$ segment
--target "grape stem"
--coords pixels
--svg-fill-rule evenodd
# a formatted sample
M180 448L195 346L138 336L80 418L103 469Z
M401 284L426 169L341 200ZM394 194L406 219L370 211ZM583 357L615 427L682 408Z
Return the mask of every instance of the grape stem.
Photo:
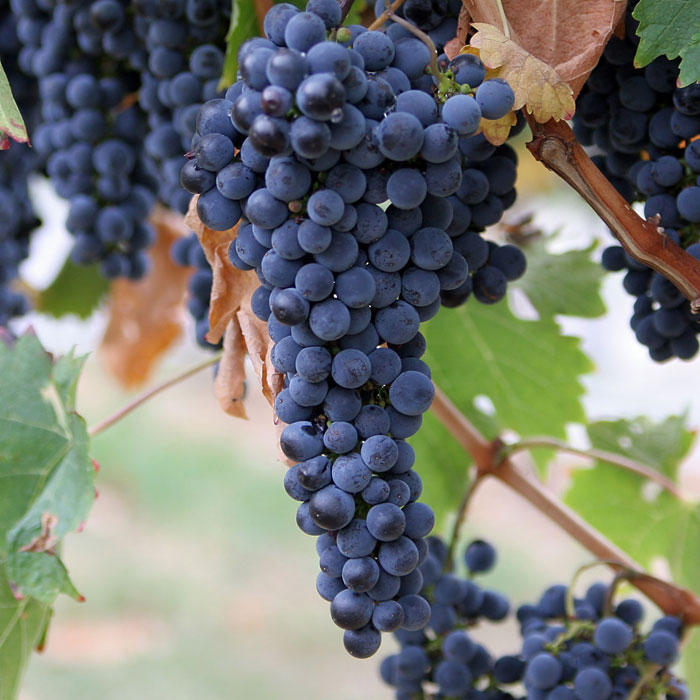
M642 697L643 692L645 691L647 685L655 676L662 666L655 664L651 664L646 670L627 696L627 700L637 700Z
M683 500L683 495L676 483L660 472L646 465L613 453L593 448L589 449L577 448L554 438L546 437L525 438L513 444L503 446L500 455L504 458L521 451L540 447L556 449L561 452L567 453L605 462L639 475L656 483L678 499Z
M129 414L134 410L158 394L205 369L214 365L222 358L223 350L215 354L206 360L190 368L170 379L146 391L131 401L116 412L107 418L88 429L88 434L93 437L99 434L116 423Z
M368 28L369 31L377 30L389 19L391 14L392 14L402 6L405 0L396 0L391 3L389 7L378 17L375 20Z
M550 120L544 124L537 123L532 116L524 112L533 134L533 140L527 144L531 154L578 192L608 226L624 248L631 256L668 278L691 301L691 308L695 314L700 311L700 262L671 240L653 220L645 220L638 216L611 183L595 165L576 139L570 127L563 121Z
M435 78L440 82L440 71L437 59L437 51L434 43L430 37L417 27L406 20L398 16L391 11L386 11L387 17L409 31L422 41L429 49L431 57L431 70Z
M454 563L454 552L459 541L460 537L461 528L466 519L466 514L470 503L478 487L482 481L482 478L478 471L475 471L465 492L457 512L451 536L449 541L448 554L445 565L445 571L451 571Z
M645 573L642 567L552 494L538 481L523 474L508 456L502 457L503 444L499 438L489 442L459 410L437 386L431 410L472 457L476 465L477 472L476 480L491 476L503 482L556 524L592 553L596 559L605 561L616 571L624 571L629 581L668 614L681 616L686 624L700 624L700 600L692 592L654 578ZM455 524L453 537L457 539L466 514L465 507ZM469 490L473 488L471 480Z
M567 588L565 599L566 613L567 617L572 620L576 618L575 603L575 593L576 585L583 574L588 571L599 566L615 566L617 562L608 560L597 560L588 564L582 566L576 571L570 584ZM619 582L628 578L627 573L623 570L616 573L612 583L607 589L605 598L604 613L607 616L611 614L611 607L616 588Z

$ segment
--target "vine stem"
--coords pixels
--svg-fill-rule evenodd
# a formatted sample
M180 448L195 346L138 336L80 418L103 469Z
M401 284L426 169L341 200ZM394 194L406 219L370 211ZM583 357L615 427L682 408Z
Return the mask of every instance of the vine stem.
M455 521L450 538L448 548L448 554L444 570L449 571L452 569L454 560L454 552L459 541L462 527L466 519L468 508L475 493L482 480L482 478L477 471L471 481L469 486L465 492L457 512Z
M431 409L453 436L475 460L478 480L490 476L499 479L551 520L600 560L604 560L615 572L624 571L629 581L662 609L667 609L669 599L658 580L646 574L641 566L557 498L540 483L522 474L509 457L501 458L503 444L500 440L488 441L448 398L437 386L435 396ZM685 597L680 603L682 610L669 614L681 614L688 623L700 624L700 600L688 591L680 591ZM454 527L460 528L466 514L466 507Z
M663 666L652 664L647 669L632 689L626 700L637 700L641 698L647 684L653 679L656 674Z
M140 406L158 394L205 369L216 364L222 357L223 352L217 352L214 356L190 368L170 379L146 391L131 401L116 412L102 421L92 426L88 430L88 434L93 437L99 434L119 421Z
M533 156L569 184L591 207L607 225L628 253L667 278L690 300L692 310L697 313L700 309L700 262L671 240L654 220L645 220L638 216L605 176L595 165L576 139L570 127L563 121L550 120L544 124L537 123L532 116L524 112L532 131L533 139L527 146Z
M401 26L413 34L423 42L429 48L431 57L431 70L438 81L440 77L440 72L437 57L437 51L434 43L429 36L413 24L395 14L392 10L386 11L387 17Z
M393 14L398 9L402 6L405 0L396 0L379 16L375 20L368 28L369 31L377 30L390 18L390 14Z
M552 448L562 452L602 461L622 468L652 481L658 484L679 500L683 500L683 496L677 485L665 475L646 465L616 454L594 448L590 449L577 448L555 438L543 437L536 437L523 439L515 443L503 446L501 453L503 457L510 456L521 451L539 447Z
M593 562L582 566L577 569L569 586L567 586L565 599L566 603L566 615L571 619L576 618L575 609L575 593L576 585L583 574L588 571L599 566L604 566L616 565L616 562L597 560ZM615 574L613 582L608 588L606 594L604 612L606 616L611 614L610 606L614 595L615 589L620 580L624 580L626 576L625 572L620 571Z

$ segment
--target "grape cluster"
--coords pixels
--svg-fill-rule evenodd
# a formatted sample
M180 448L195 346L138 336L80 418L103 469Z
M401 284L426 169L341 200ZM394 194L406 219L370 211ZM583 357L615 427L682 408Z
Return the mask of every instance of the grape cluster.
M212 271L196 234L192 232L189 236L180 238L171 247L171 257L176 264L194 269L188 283L189 296L187 306L189 312L195 321L195 336L197 344L207 349L217 349L222 344L213 345L206 340L206 335L210 329L209 322L209 313L210 299L213 280Z
M536 605L522 605L517 612L523 638L520 660L525 662L522 678L530 699L545 698L549 700L602 700L627 698L635 688L638 697L677 699L688 698L686 687L675 678L670 669L679 657L679 644L683 626L678 618L667 616L655 621L648 633L639 628L645 613L642 606L636 599L626 599L613 606L609 587L601 582L589 587L583 598L573 598L573 617L567 609L567 587L562 585L555 585L546 590ZM499 682L513 682L521 678L500 679L494 674Z
M136 34L145 48L145 55L140 70L139 104L148 117L148 129L144 142L145 151L157 165L161 180L158 191L159 200L173 210L186 213L191 196L179 184L180 171L185 161L183 154L191 149L197 113L202 103L219 96L218 84L223 68L224 54L221 49L229 23L231 4L230 0L169 0L165 3L154 0L134 0L134 26Z
M39 224L28 190L28 177L36 166L37 156L27 145L12 142L9 149L0 151L0 326L6 326L11 318L24 314L28 309L28 300L11 286L18 274L18 266L28 255L30 234ZM7 3L1 2L0 7L0 62L13 86L15 97L30 129L36 115L31 105L37 98L37 82L22 74L17 63L17 56L20 46L17 34L17 22Z
M138 74L129 68L117 47L120 23L109 31L100 10L106 2L117 9L124 22L124 11L121 3L110 0L44 3L33 0L12 0L18 20L18 34L23 46L18 57L20 68L38 79L41 102L41 122L33 134L34 145L58 194L71 201L66 226L76 239L71 258L78 264L98 262L105 277L140 277L149 269L145 251L153 241L155 233L146 221L154 201L157 178L151 164L142 152L141 141L145 125L143 116L137 105L129 104L129 96L138 89ZM91 28L94 42L87 42L87 28Z
M71 201L66 226L76 239L71 259L80 265L98 262L104 277L142 277L149 268L146 252L155 237L147 218L157 198L167 207L184 213L191 196L180 187L179 178L185 152L191 148L197 111L203 102L219 94L217 85L223 67L223 43L230 17L230 2L222 0L55 0L11 0L21 46L17 60L23 73L38 79L42 118L32 137L37 151L58 195Z
M595 146L603 153L592 158L628 202L644 202L644 216L655 220L670 239L692 252L700 237L700 147L695 139L700 133L700 87L695 84L682 88L675 87L679 72L678 61L660 57L643 69L634 68L633 61L638 39L635 35L636 23L631 15L635 2L628 9L626 38L613 37L606 47L600 62L591 74L577 102L574 130L581 144ZM623 285L626 291L637 298L630 323L639 342L648 348L651 358L660 362L671 358L690 359L698 353L700 324L690 309L689 303L671 282L625 253L621 247L614 246L603 252L603 266L610 271L626 270Z
M396 631L395 636L401 647L399 652L384 659L380 667L380 675L386 683L394 687L397 700L432 697L439 698L471 698L483 700L507 700L514 697L497 685L500 681L494 678L504 665L514 663L515 674L522 675L523 661L512 662L509 656L496 660L485 647L472 637L469 630L481 622L496 622L504 620L509 612L509 600L499 592L482 588L471 578L462 577L452 572L452 563L448 561L448 548L441 538L429 537L429 555L418 569L417 576L420 593L430 603L431 617L428 627L421 631ZM491 570L496 561L496 550L484 540L476 540L469 545L463 556L471 576Z
M690 305L682 293L666 278L633 258L620 246L611 246L603 251L602 264L609 271L626 271L623 281L624 289L636 298L630 324L639 343L647 347L651 358L659 363L674 357L686 360L692 359L697 353L699 346L697 336L700 331L700 318L691 312ZM694 243L686 249L694 257L700 260L700 244ZM679 245L680 239L677 232L668 230L666 234Z
M419 325L436 314L441 304L458 305L471 294L486 304L503 298L507 281L523 273L526 261L517 248L485 242L478 232L496 221L514 198L515 156L510 146L493 147L478 131L482 116L497 119L512 109L513 91L503 80L485 80L484 65L470 57L471 86L446 75L454 88L439 96L421 80L431 59L429 48L414 36L395 36L354 25L337 29L342 14L336 0L310 0L304 13L288 3L273 6L263 22L267 37L248 40L238 53L239 79L222 97L206 102L197 114L195 143L180 176L185 189L199 195L196 207L201 222L217 231L239 226L228 255L234 267L255 271L261 283L252 298L253 313L266 322L275 345L270 359L286 381L274 404L277 418L288 425L281 435L281 450L296 464L286 473L285 488L298 502L297 523L305 533L319 537L321 568L316 588L331 604L331 617L344 631L345 648L354 656L366 658L378 649L383 631L422 629L428 622L431 607L417 594L421 584L415 570L428 552L424 538L435 524L431 508L418 502L423 484L413 468L415 455L406 439L417 431L435 395ZM467 67L457 60L449 76Z
M509 602L501 593L482 589L471 578L476 574L489 571L496 562L496 552L489 543L477 539L467 547L464 558L470 577L465 579L453 573L446 545L438 537L428 537L429 555L418 569L423 587L420 594L430 601L432 614L428 629L416 632L396 631L395 636L402 650L384 659L379 670L383 680L395 688L397 700L413 700L419 698L464 698L470 700L508 700L516 697L533 700L624 700L636 689L637 697L682 700L688 697L687 688L669 670L678 658L682 624L678 618L668 616L657 619L647 633L639 629L645 612L637 599L625 599L613 606L610 588L601 582L590 586L583 597L567 601L568 587L556 584L547 589L536 604L522 604L516 611L523 642L519 653L493 656L471 636L471 629L481 622L501 621L508 616Z

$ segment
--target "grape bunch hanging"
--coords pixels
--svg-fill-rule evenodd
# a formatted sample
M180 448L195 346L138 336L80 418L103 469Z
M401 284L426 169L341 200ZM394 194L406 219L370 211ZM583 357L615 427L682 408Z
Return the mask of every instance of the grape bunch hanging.
M688 687L670 671L678 656L684 630L680 619L670 616L659 617L648 630L642 630L644 609L637 599L629 598L615 602L615 588L601 582L593 583L580 598L565 585L557 584L546 589L536 603L520 605L516 611L522 642L519 652L493 656L477 639L480 627L504 620L509 612L509 600L501 593L480 587L473 578L489 572L496 563L496 551L489 543L476 539L463 552L467 577L460 574L443 539L429 536L429 554L419 569L423 583L421 593L430 603L432 616L426 628L418 632L401 630L393 633L401 648L399 652L384 658L379 669L382 679L395 689L396 700L423 698L467 698L471 700L603 700L631 698L688 699Z
M637 23L631 15L637 2L628 4L626 38L613 37L606 47L602 58L591 74L577 101L574 129L581 144L595 147L598 154L592 158L628 202L643 202L644 216L657 222L663 234L697 258L700 254L700 163L700 85L694 84L682 88L676 87L680 61L659 57L643 69L634 68L633 60L639 40L635 33ZM630 324L638 342L645 346L653 360L662 362L674 357L689 360L698 353L700 324L683 294L666 278L633 258L621 246L613 246L604 251L602 264L608 271L625 271L623 282L625 291L636 298Z
M471 294L487 305L504 297L507 283L523 274L526 261L517 247L486 242L479 234L514 201L515 155L510 146L493 147L479 131L482 117L498 120L511 110L514 98L511 86L499 79L485 80L485 67L473 55L449 65L453 88L439 100L426 70L432 59L428 47L403 27L386 33L353 26L335 30L342 17L336 0L311 0L304 13L288 3L274 6L264 19L266 38L248 40L238 52L239 79L222 97L206 102L197 115L197 133L180 181L198 197L196 209L203 224L217 231L239 226L229 251L230 261L241 270L254 270L261 283L251 299L254 313L269 324L274 368L286 376L285 387L274 401L277 418L288 425L281 435L281 449L295 464L284 477L288 494L300 502L296 522L305 533L319 537L321 568L316 588L331 604L331 618L345 631L344 642L350 654L366 658L378 649L382 632L422 629L431 611L420 591L420 576L412 575L428 551L424 538L435 524L431 508L419 502L422 486L408 438L418 430L434 394L419 327L446 305L462 304Z

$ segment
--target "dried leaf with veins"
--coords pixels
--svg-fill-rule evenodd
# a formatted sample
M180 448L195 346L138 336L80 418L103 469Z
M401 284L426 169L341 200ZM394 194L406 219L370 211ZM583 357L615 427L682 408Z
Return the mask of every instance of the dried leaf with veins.
M579 93L588 76L598 62L605 46L624 15L626 3L622 0L559 0L555 3L548 0L499 0L507 19L509 37L526 51L553 68L564 81L568 82L575 96ZM503 25L498 0L462 0L475 23L486 23L502 31Z
M499 76L510 84L515 94L514 110L525 108L538 122L543 123L552 118L558 121L570 118L576 109L572 89L557 73L554 69L528 52L493 26L479 23L474 25L478 32L471 38L471 45L479 48L482 61L489 68L499 68Z
M270 355L273 344L269 336L266 323L257 318L251 309L251 296L260 284L254 271L240 271L232 265L228 256L228 249L237 232L237 226L225 232L214 231L203 225L196 213L196 196L191 203L186 221L197 234L213 273L212 292L210 302L210 330L207 337L210 342L217 342L224 336L224 350L215 386L217 397L224 411L238 417L246 417L242 401L245 377L244 360L247 351L265 397L272 404L276 395L283 389L283 377L275 369L270 359Z
M112 283L110 292L109 313L109 322L100 347L100 352L105 364L113 376L124 386L130 388L143 384L148 378L157 361L179 337L182 331L183 311L183 301L190 270L177 265L171 260L170 249L173 242L187 232L181 216L159 207L150 218L157 232L157 242L151 250L152 266L150 273L144 279L136 281L120 279Z

